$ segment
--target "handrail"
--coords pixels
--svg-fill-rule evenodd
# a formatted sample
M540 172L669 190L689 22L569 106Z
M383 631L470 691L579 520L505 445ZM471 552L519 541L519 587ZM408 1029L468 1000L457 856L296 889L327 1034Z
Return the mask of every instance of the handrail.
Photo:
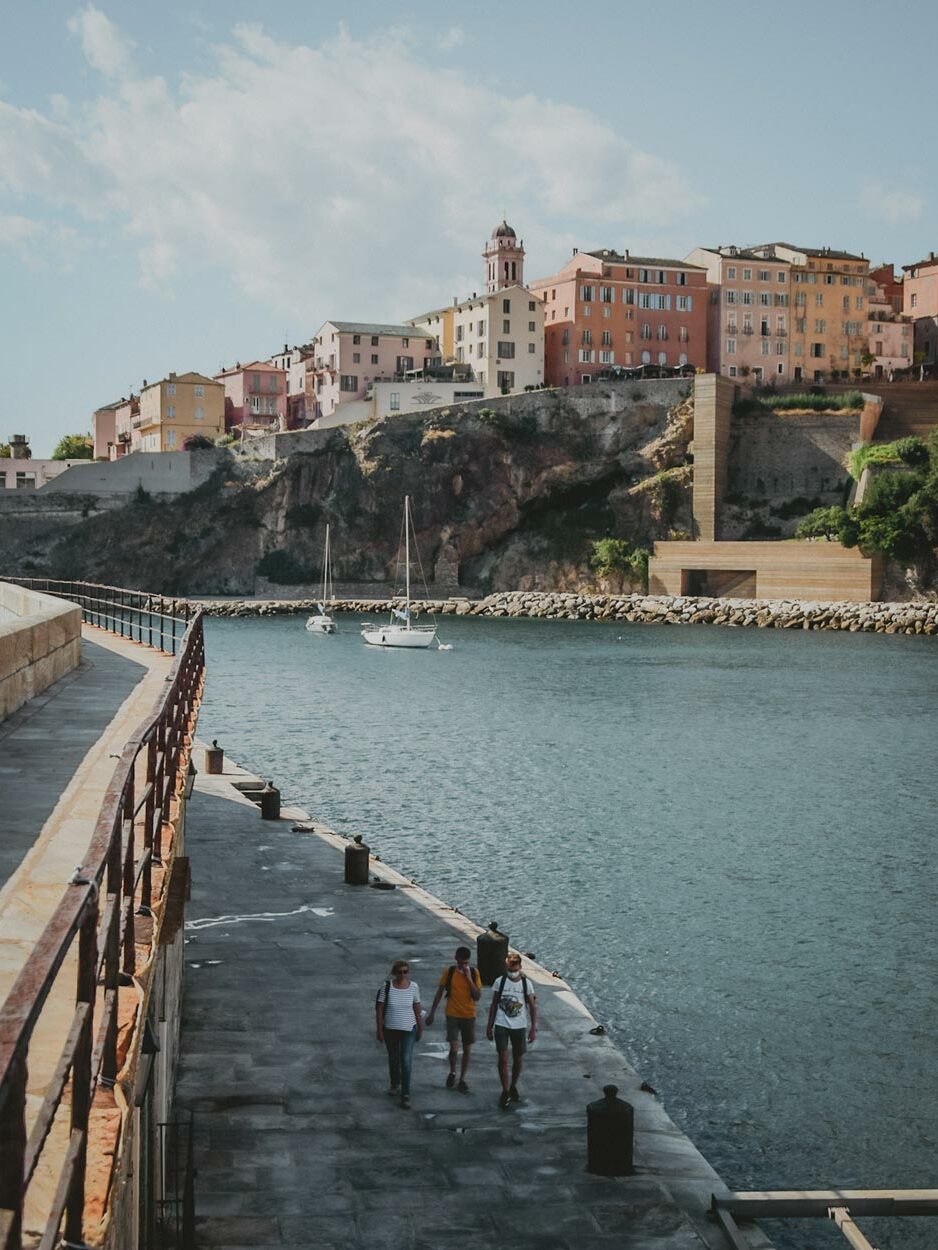
M3 576L1 580L76 603L82 608L83 622L175 655L189 622L198 609L187 599L89 582L14 576Z
M29 1183L68 1088L70 1092L70 1137L42 1244L54 1244L64 1215L64 1241L82 1245L87 1155L96 1142L90 1114L97 1090L113 1087L118 1077L118 1009L120 992L150 960L156 922L137 947L137 916L153 916L153 904L166 897L167 871L204 679L203 617L197 608L179 641L178 652L156 708L125 746L105 794L85 862L76 871L0 1010L0 1250L21 1250L23 1210ZM26 1092L27 1065L31 1035L77 935L78 943L76 1011L45 1098L27 1139ZM48 582L48 592L90 603L82 610L97 614L96 599L108 602L116 625L128 601L88 595L89 590L117 591L121 596L162 603L163 597L82 583ZM158 892L153 890L152 867L165 868ZM95 1019L95 1001L99 979L104 992ZM163 632L159 638L176 648L175 631L168 640ZM72 588L69 596L51 587Z

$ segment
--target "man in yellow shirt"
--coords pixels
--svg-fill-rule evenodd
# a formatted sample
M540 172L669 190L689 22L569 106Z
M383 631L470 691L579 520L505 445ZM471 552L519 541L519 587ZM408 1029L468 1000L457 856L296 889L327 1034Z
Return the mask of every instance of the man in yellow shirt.
M481 997L482 985L479 971L470 965L471 950L461 945L455 952L456 963L443 971L436 993L425 1023L427 1027L432 1025L435 1011L442 997L446 994L446 1032L449 1045L449 1070L446 1080L446 1087L451 1089L455 1085L459 1092L469 1093L466 1075L469 1066L471 1049L475 1039L476 1004ZM462 1058L458 1085L456 1079L456 1070L460 1041L462 1045Z

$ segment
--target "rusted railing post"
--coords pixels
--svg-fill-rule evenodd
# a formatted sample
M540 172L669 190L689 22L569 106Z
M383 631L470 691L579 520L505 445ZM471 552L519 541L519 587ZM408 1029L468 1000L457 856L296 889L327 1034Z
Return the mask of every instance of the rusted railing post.
M147 857L143 870L141 890L141 913L150 914L152 897L152 871L154 836L154 789L156 770L156 735L151 733L147 748L147 761L145 779L147 793L144 808L144 853Z
M122 852L123 856L123 874L121 908L124 926L122 961L122 976L128 984L135 972L136 957L135 942L134 898L135 891L134 830L134 778L135 768L132 764L127 781L122 803L122 822L125 839Z
M8 1243L12 1250L20 1250L24 1194L22 1185L27 1137L25 1116L27 1072L25 1056L18 1051L11 1059L7 1089L0 1092L0 1211L8 1211L12 1215L8 1237Z
M82 1025L72 1068L71 1093L71 1127L73 1140L77 1132L80 1136L74 1172L69 1189L65 1223L65 1241L72 1245L81 1245L83 1241L83 1223L88 1131L93 1094L92 1063L94 1018L93 1009L97 976L97 933L98 913L96 891L86 909L79 935L78 979L76 1001L88 1004L90 1008Z

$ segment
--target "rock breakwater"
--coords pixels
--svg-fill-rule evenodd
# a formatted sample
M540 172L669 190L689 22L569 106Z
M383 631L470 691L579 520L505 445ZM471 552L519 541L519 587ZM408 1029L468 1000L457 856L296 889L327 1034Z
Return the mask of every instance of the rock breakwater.
M427 601L420 605L425 613L444 615L589 620L677 625L701 624L780 629L832 630L894 634L938 634L938 602L832 602L723 599L701 596L668 596L588 594L552 592L502 592L475 600L456 597ZM239 617L298 614L315 610L315 600L243 600L206 600L202 605L209 616ZM392 606L402 606L402 599L346 599L335 602L336 611L376 615L389 612Z

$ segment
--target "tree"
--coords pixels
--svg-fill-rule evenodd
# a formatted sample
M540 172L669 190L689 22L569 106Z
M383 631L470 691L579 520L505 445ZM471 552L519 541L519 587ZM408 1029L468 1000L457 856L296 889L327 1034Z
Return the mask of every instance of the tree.
M182 450L189 451L214 448L215 444L211 438L201 434L191 434L182 442Z
M5 443L0 444L0 458L11 458L11 450L9 444Z
M52 460L91 460L93 456L93 442L89 434L64 435L56 446L52 454Z

